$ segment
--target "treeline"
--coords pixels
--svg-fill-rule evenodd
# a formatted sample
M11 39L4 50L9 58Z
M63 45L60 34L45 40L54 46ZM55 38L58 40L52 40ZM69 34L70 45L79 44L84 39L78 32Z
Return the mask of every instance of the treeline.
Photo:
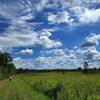
M96 72L100 72L100 68L96 69L98 68L91 68L93 69L89 68L87 69L83 69L80 67L76 69L45 69L41 70L31 69L25 69L19 68L21 69L16 69L16 73L18 74L23 73L32 73L30 72L36 73L49 72L64 72L62 73L67 72L77 72L88 73L93 72L91 73Z
M67 72L72 71L79 71L76 69L44 69L40 70L36 69L25 69L19 68L21 69L16 69L16 72L19 73L27 73L32 72L36 73L45 72L64 72L69 71Z
M0 53L0 79L3 79L8 78L14 74L15 74L16 70L14 64L12 62L13 58L9 55L11 54L5 53Z

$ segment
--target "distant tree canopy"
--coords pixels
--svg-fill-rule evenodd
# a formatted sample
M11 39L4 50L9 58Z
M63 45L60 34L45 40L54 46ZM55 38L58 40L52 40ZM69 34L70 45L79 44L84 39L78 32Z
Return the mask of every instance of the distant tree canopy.
M9 55L11 54L5 53L0 53L0 79L2 79L7 78L15 73L15 67L13 63L12 62L13 58Z

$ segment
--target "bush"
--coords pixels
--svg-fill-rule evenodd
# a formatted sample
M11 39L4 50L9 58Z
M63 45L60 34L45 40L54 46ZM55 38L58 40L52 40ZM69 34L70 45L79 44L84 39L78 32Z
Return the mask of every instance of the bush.
M57 99L62 89L63 86L59 81L56 86L53 88L49 89L45 91L45 95L49 96L49 97L53 99L51 100L59 100Z

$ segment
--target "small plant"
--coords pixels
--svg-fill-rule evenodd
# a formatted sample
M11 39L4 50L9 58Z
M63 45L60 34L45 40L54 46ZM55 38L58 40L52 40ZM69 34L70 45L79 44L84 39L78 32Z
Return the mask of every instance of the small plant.
M32 87L33 87L34 90L39 92L44 93L45 89L45 83L44 85L43 80L41 80L36 82L35 82Z
M49 89L45 91L45 95L49 96L49 97L53 99L51 100L57 100L58 96L60 93L62 89L63 86L59 81L56 86L53 88Z

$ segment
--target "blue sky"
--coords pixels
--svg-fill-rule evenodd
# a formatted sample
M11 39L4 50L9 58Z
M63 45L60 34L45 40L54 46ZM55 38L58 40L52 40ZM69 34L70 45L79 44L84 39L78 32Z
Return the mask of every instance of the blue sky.
M82 67L82 63L85 61L88 61L91 67L99 67L100 57L100 44L99 46L100 38L100 0L73 0L21 0L0 0L0 51L3 52L9 52L13 57L13 61L16 66L16 68L22 68L43 69L50 69L63 68L68 69L73 68Z

